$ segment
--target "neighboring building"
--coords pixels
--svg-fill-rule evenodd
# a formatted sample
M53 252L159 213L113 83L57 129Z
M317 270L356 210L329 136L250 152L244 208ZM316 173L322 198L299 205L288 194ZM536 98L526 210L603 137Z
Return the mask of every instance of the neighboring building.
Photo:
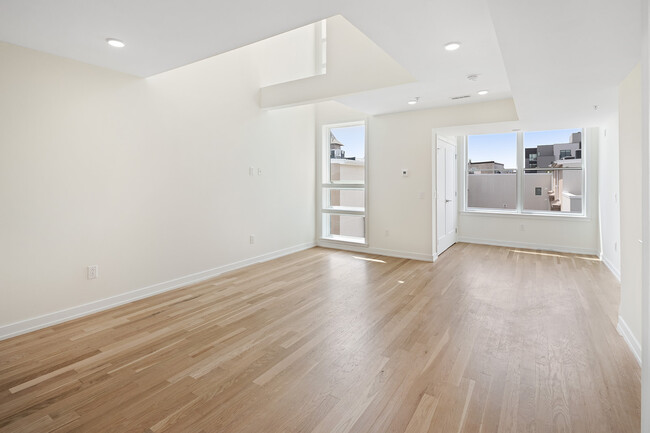
M354 157L345 157L344 145L330 131L330 177L332 182L349 183L363 183L365 175L365 160ZM330 235L362 238L365 237L365 225L364 218L352 215L344 215L330 214ZM343 209L363 209L365 205L365 197L362 190L348 189L336 189L332 188L328 190L329 198L329 207Z
M565 212L582 212L582 200L583 196L582 185L582 177L583 175L581 158L557 161L552 164L552 168L564 168L564 170L553 170L552 189L549 193L549 198L551 210Z
M496 174L505 173L504 164L493 161L488 161L474 162L470 161L468 164L468 170L469 174L482 174L480 173Z
M538 152L537 148L526 148L525 151L525 167L528 168L536 168L537 166L537 152Z
M540 145L534 148L525 148L525 168L540 168L551 167L555 161L569 159L581 159L581 132L571 134L569 143L561 143L544 145ZM526 172L536 172L531 170Z
M330 132L330 157L333 159L340 159L345 158L345 151L341 148L345 145L339 141L334 135L334 134Z

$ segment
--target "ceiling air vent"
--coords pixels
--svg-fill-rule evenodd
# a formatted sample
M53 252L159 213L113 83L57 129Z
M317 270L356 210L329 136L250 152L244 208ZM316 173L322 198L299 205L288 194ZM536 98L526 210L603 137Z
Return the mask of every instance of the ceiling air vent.
M471 96L469 95L465 95L461 96L458 96L449 98L452 100L456 100L468 98Z

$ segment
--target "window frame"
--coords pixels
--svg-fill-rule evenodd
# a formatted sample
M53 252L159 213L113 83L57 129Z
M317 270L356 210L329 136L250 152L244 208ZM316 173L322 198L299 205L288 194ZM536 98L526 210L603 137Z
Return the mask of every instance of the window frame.
M588 207L589 203L588 196L588 186L589 146L586 128L579 128L581 132L582 192L582 211L579 213L575 213L552 211L528 210L524 209L524 191L525 159L524 134L531 131L516 131L517 143L516 192L517 200L515 209L509 210L502 210L498 208L472 208L468 206L468 188L469 182L468 178L469 174L468 165L469 158L468 151L468 135L464 136L463 150L464 154L462 171L463 170L463 179L464 183L463 188L464 195L461 213L465 214L478 215L482 214L491 215L501 215L533 217L542 217L580 219L589 219ZM544 131L553 131L550 129ZM509 132L503 132L504 135Z
M322 125L317 175L317 219L318 241L325 243L334 243L365 247L369 246L368 187L369 172L368 161L368 120L360 120L350 122L326 124ZM363 183L332 182L330 170L331 166L331 156L329 142L329 134L332 129L349 127L364 126L364 178ZM347 239L343 236L335 237L325 234L327 215L349 215L360 216L364 218L364 238L359 240ZM364 196L364 209L362 210L328 208L325 204L331 189L350 190L363 190Z

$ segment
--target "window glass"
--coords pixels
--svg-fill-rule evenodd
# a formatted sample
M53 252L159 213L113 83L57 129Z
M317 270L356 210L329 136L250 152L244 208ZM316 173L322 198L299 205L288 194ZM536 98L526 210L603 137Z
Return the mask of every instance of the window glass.
M529 164L530 160L525 160L523 196L524 200L523 207L524 211L540 211L574 213L583 213L583 190L582 133L580 129L559 130L530 132L524 133L523 140L524 149L527 155L537 154L535 164Z
M334 214L328 213L324 215L324 225L325 237L330 239L354 242L363 242L365 238L365 217L360 215Z
M467 186L467 208L505 209L515 210L517 206L517 162L517 133L474 135L468 137Z
M365 205L365 188L347 188L343 189L339 188L326 188L323 190L324 204L324 208L327 209L349 210L364 211Z
M329 153L330 163L329 171L331 183L363 184L365 179L365 125L356 125L354 126L331 128L329 131L329 141L330 151Z

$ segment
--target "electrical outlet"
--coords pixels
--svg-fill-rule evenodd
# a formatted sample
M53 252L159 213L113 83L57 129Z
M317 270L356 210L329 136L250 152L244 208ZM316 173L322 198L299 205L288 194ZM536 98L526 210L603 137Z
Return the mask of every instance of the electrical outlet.
M87 267L87 279L91 280L94 279L98 278L98 265L92 265Z
M251 245L255 243L255 237L254 235L250 235L249 240L249 241Z
M251 166L249 168L249 176L254 176L254 168L255 167Z
M261 176L262 174L262 169L260 168L258 168L258 176Z

